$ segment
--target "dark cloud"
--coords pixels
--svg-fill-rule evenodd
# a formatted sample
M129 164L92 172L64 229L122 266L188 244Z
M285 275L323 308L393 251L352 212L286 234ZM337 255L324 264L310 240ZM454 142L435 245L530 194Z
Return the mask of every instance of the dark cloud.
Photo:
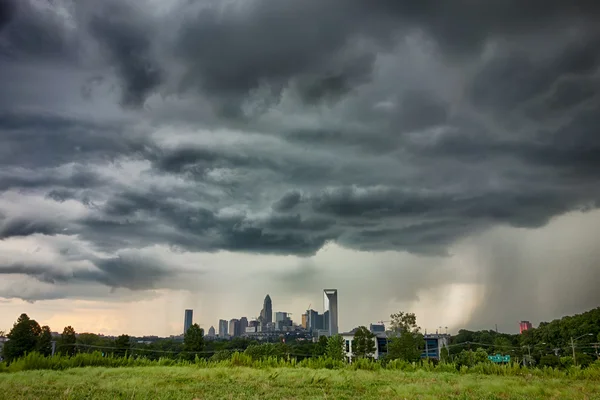
M139 256L132 254L118 256L114 258L96 260L95 264L102 273L98 278L102 283L114 288L119 287L135 290L141 290L155 288L158 282L167 277L173 275L174 271L167 266L156 260L149 257Z
M89 27L91 34L97 39L108 54L109 62L114 64L122 84L122 104L127 107L138 107L142 105L147 97L163 82L163 72L152 51L152 32L153 24L145 21L139 16L146 14L142 7L134 2L112 1L101 3L90 18Z
M89 261L82 263L64 261L62 265L50 262L44 264L25 262L8 263L0 264L0 274L19 274L32 277L41 282L53 284L87 284L98 283L113 288L123 288L133 290L146 290L165 286L167 279L177 274L177 270L151 257L130 252L126 252L115 257L109 258L93 258Z
M29 0L16 1L12 0L1 0L0 5L0 60L7 58L43 59L55 61L77 59L77 41L68 28L64 16L57 13L54 7L49 7L43 4L38 4Z
M53 167L74 162L88 163L97 162L110 162L123 156L132 157L144 154L150 145L143 137L131 129L126 122L117 123L111 122L100 123L71 116L64 116L42 113L20 112L5 112L0 114L0 131L2 135L2 145L0 149L0 165L16 165L27 168L38 167Z
M288 211L292 209L300 203L302 196L300 192L292 191L287 193L280 199L277 202L273 203L272 208L276 211Z
M0 240L12 237L22 237L36 234L53 235L61 232L64 229L57 223L52 221L36 220L24 218L6 218L0 225Z
M16 6L14 0L0 0L0 33L5 25L9 23L13 17L15 10Z
M538 229L565 212L597 209L600 196L597 185L600 170L599 116L600 32L596 26L600 8L594 1L503 1L471 2L329 0L201 2L176 1L160 7L132 1L35 2L0 1L0 81L7 90L0 95L0 206L0 240L31 235L72 235L113 259L76 255L94 267L65 274L51 265L12 264L5 269L57 284L79 280L135 290L148 289L172 277L169 266L122 252L158 244L186 251L217 252L221 250L258 253L312 256L330 242L365 251L404 251L439 259L461 240L500 226ZM28 196L65 212L59 217L25 209L19 200ZM502 254L513 251L507 244L486 267L500 275ZM85 205L71 211L72 199ZM115 92L123 107L115 107Z

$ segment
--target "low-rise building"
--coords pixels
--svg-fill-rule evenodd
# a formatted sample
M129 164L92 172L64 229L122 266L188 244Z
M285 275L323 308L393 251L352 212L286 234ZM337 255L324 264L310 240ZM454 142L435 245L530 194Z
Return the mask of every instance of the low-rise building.
M446 334L424 334L425 348L422 353L421 358L438 359L439 361L440 357L442 348L448 346L450 336Z
M375 343L375 351L372 356L373 359L378 359L385 356L387 353L388 338L386 333L376 333L373 339ZM352 362L353 357L353 343L355 331L350 331L352 332L341 333L341 335L344 340L344 351L347 362Z

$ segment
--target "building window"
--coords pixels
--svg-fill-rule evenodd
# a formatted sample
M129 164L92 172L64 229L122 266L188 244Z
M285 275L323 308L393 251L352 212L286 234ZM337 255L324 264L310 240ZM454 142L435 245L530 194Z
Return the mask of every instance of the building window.
M344 341L346 342L346 353L349 353L350 351L350 341L348 340Z

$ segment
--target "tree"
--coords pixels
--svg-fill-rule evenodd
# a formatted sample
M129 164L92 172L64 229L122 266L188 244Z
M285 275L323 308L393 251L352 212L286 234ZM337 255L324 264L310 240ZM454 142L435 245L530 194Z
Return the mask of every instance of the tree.
M450 358L449 357L449 353L448 348L444 346L440 351L440 361L445 363L449 362Z
M76 334L74 328L70 326L66 326L61 335L60 341L59 346L60 344L60 353L71 356L75 354L76 350Z
M459 367L462 366L472 367L480 363L486 363L490 362L487 352L483 348L479 348L474 352L471 350L464 350L459 353L456 359L456 363Z
M4 358L9 361L9 362L30 352L35 351L38 343L38 339L41 333L41 328L37 322L31 319L25 314L21 314L7 336L8 340L4 346Z
M204 347L204 332L198 324L192 324L185 333L184 338L184 350L190 352L201 352Z
M402 311L390 315L391 323L391 330L397 333L406 332L412 332L417 333L420 329L416 323L416 315L413 313L407 313Z
M512 346L511 342L508 338L504 337L497 337L494 341L494 350L496 353L505 355L509 352Z
M404 333L391 339L388 345L388 353L387 357L391 359L399 359L411 362L415 362L420 360L424 343L423 335L419 333L404 332Z
M328 338L325 336L320 336L318 340L316 346L315 344L313 355L316 356L320 356L325 355L327 347L328 342Z
M352 347L353 351L353 358L372 358L376 350L375 335L368 330L365 326L360 326L354 334L354 338Z
M424 346L424 340L423 336L420 332L420 328L417 324L416 315L413 313L408 313L401 311L390 316L392 329L396 336L392 338L388 346L388 357L391 359L401 359L410 362L415 362L419 360Z
M50 356L52 352L52 338L51 331L49 326L44 326L41 328L41 332L38 338L37 347L37 351L41 354L45 356Z
M126 356L131 347L129 335L123 334L118 337L115 341L115 346L117 349L115 354L121 357L122 357Z
M330 358L336 360L344 360L345 355L344 348L344 340L342 336L338 334L330 337L327 342L326 351L326 355Z
M560 365L560 360L557 356L553 355L545 355L541 357L539 365L542 367L546 366L554 368L558 368Z

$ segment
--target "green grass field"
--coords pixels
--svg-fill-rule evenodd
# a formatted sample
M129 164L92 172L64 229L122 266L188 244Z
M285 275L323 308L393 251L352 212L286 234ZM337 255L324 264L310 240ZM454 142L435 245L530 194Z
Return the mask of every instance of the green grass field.
M530 377L505 377L470 374L466 375L420 371L414 372L388 371L317 370L301 368L256 369L243 367L233 368L199 368L193 367L156 367L110 368L89 367L58 371L42 370L0 374L0 399L211 399L448 399L600 399L600 383L596 381L557 379Z

